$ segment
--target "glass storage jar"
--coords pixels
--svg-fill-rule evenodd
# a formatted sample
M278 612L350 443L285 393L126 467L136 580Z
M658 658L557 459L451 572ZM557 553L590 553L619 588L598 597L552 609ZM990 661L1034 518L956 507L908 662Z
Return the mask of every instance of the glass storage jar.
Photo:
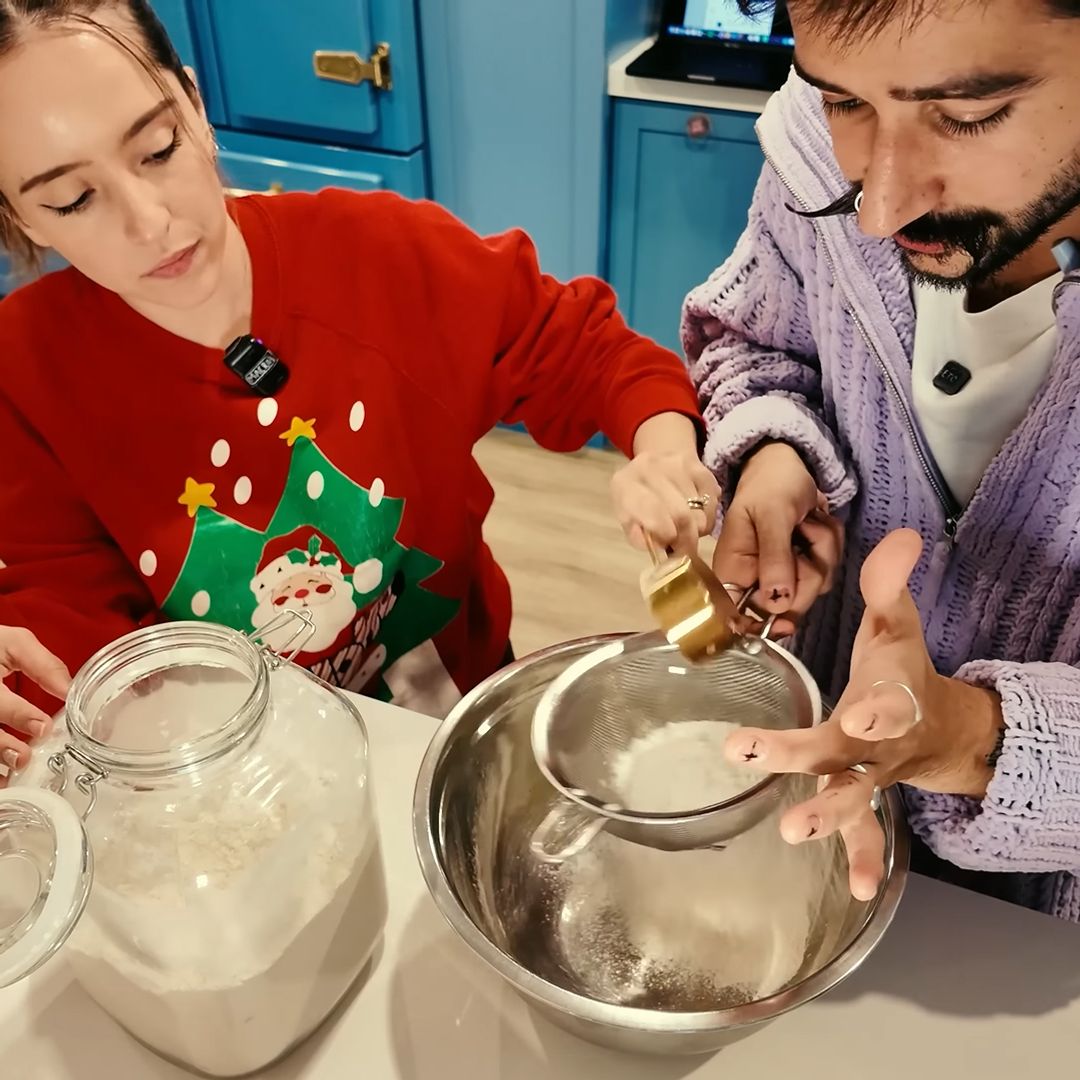
M61 947L85 990L131 1034L164 1057L214 1077L247 1075L283 1056L318 1027L368 966L384 930L387 900L371 787L368 740L361 716L346 697L243 634L208 623L175 623L138 630L98 652L77 674L68 696L65 719L35 752L31 764L0 797L0 987L37 969ZM283 618L296 620L296 645L309 629L305 615L289 612Z

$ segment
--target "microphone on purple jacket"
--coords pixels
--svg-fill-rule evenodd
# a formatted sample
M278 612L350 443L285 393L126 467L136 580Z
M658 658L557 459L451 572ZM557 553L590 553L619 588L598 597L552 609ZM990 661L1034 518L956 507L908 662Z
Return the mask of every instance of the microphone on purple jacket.
M1052 249L1053 254L1061 270L1065 274L1080 271L1080 246L1074 239L1066 238L1055 243Z

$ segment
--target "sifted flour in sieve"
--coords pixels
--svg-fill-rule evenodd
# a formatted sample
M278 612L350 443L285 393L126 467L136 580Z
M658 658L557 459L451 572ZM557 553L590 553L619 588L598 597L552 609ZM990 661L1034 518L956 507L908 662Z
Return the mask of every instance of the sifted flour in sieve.
M740 727L732 722L703 720L670 723L634 740L616 758L613 764L613 784L621 805L628 810L644 813L660 813L696 810L723 802L764 780L764 773L745 766L728 763L722 754L729 735Z

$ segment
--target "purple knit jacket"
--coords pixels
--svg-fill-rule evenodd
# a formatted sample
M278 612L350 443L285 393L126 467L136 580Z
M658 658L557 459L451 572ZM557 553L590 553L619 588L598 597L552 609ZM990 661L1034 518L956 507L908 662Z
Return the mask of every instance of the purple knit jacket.
M857 568L887 532L906 525L921 532L928 549L912 580L931 657L939 671L1000 693L1007 727L1002 754L985 800L904 790L912 827L938 856L968 870L1008 872L1012 899L1065 918L1080 922L1080 490L1080 274L1067 277L1054 294L1059 343L1053 369L1024 419L994 459L968 507L956 508L914 421L910 368L915 322L911 289L894 244L860 234L853 216L809 222L787 209L824 207L845 190L817 93L795 76L773 97L757 129L767 159L744 234L730 259L686 299L681 334L708 426L705 460L727 491L730 471L764 438L783 439L801 450L834 510L847 518L847 549L836 589L810 613L793 646L829 695L838 697L846 683L853 642L862 612Z

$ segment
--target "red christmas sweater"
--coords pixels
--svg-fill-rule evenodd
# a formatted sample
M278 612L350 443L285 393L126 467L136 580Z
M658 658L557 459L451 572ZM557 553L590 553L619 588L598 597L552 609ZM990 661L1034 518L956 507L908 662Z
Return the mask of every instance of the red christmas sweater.
M507 647L511 613L508 585L480 533L494 493L473 458L473 444L499 421L523 422L539 444L557 452L578 449L599 429L627 453L638 425L663 410L697 416L695 396L679 359L626 329L609 288L594 278L562 284L540 273L532 244L521 231L483 240L440 208L386 194L326 193L248 198L230 204L251 254L254 282L252 333L280 355L291 375L276 398L257 398L223 365L222 353L163 331L72 269L49 275L0 302L0 428L5 440L0 490L0 624L26 626L75 670L100 646L137 626L163 619L203 619L256 633L289 608L305 608L317 627L299 660L329 682L437 714L499 666ZM47 708L55 704L17 675L12 688ZM266 634L274 646L287 632Z

